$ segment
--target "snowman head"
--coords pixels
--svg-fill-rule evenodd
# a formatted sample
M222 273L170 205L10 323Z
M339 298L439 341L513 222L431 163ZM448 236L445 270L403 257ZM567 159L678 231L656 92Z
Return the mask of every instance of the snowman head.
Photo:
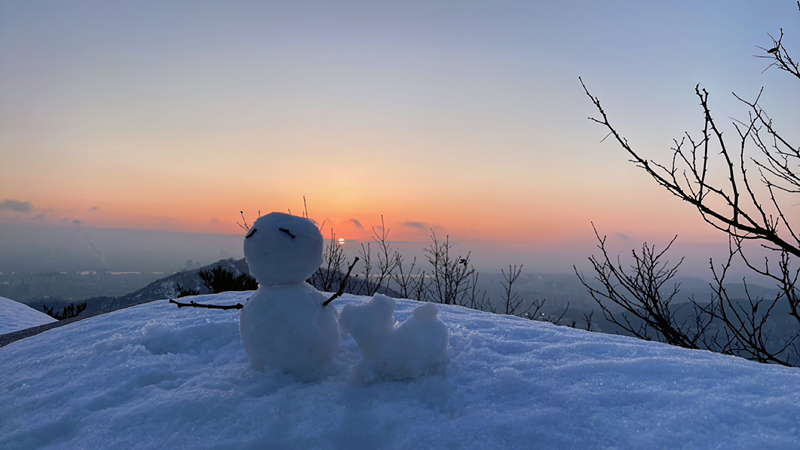
M312 275L322 264L323 238L316 226L308 219L277 212L273 212L256 220L244 240L244 253L251 273L261 285L289 284L302 283Z

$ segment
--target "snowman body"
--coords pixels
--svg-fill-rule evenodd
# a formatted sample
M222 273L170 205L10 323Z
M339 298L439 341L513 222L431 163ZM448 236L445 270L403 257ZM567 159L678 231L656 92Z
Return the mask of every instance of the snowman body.
M269 366L300 374L313 372L326 366L331 360L339 343L339 330L332 306L321 307L326 297L307 283L261 286L243 308L240 318L240 332L244 349L253 367L259 370Z
M244 241L244 252L251 273L259 283L259 288L242 309L240 317L240 334L243 347L253 368L262 370L267 366L302 375L312 375L320 371L333 359L339 344L340 335L335 308L330 305L322 306L327 297L305 282L321 264L323 241L321 234L313 223L304 218L281 213L272 213L258 219L250 229Z

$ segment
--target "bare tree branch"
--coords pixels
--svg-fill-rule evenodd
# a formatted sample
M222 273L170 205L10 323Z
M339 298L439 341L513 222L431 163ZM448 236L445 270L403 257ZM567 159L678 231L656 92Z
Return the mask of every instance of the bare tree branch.
M628 273L617 259L616 265L609 260L604 241L595 230L602 256L589 258L597 275L595 279L602 287L598 288L576 271L581 281L600 306L605 318L630 333L643 339L654 339L689 348L705 348L762 362L789 365L800 365L800 349L794 344L800 340L800 300L797 287L800 269L792 266L794 259L800 257L800 237L792 225L785 203L788 197L800 194L800 146L794 145L773 125L773 121L759 105L763 88L752 102L733 94L748 110L747 120L734 120L735 139L726 139L711 112L708 92L697 85L694 89L703 113L703 127L698 137L687 133L679 140L674 140L671 162L666 165L642 157L612 125L598 98L590 93L580 77L581 85L601 117L589 119L602 125L629 155L632 162L673 195L695 207L704 221L729 236L729 257L718 267L712 262L714 300L706 306L691 300L692 312L688 319L678 322L670 303L679 290L677 286L664 297L661 290L662 285L676 274L678 266L659 265L659 261L672 243L660 253L644 245L640 253L633 252L634 263ZM732 299L724 284L734 257L740 257L750 270L775 282L779 294L769 299L751 295L747 282L743 280L745 299ZM771 36L772 44L756 57L771 60L765 71L774 66L800 80L800 70L783 43L784 33L782 28L777 39ZM766 257L763 264L758 264L746 255L742 244L747 241L754 241L779 254L777 268ZM788 318L794 321L794 328L785 326L778 337L774 314L779 304L788 306ZM620 305L625 312L615 316L604 302ZM758 148L757 156L750 156L749 145Z

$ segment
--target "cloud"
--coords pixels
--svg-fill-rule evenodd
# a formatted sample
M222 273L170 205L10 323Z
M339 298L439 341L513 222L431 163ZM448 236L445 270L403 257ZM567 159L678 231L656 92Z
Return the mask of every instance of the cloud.
M361 224L359 220L352 218L354 219L349 219L347 222L351 223L359 229L363 229L363 225Z
M7 209L18 212L22 212L27 213L32 211L33 207L32 203L28 201L24 201L9 199L4 199L0 204L0 209Z
M59 224L70 224L79 227L83 224L82 223L79 219L72 220L66 217L65 217L59 221Z
M426 223L414 221L407 221L403 223L403 226L425 230L427 230L429 227Z
M621 233L615 233L616 236L624 240L628 240L629 241L633 240L632 238L625 234Z
M90 206L89 209L90 212L95 212L99 210L100 210L100 208L96 206Z
M43 213L41 213L33 217L33 220L39 220L41 221L45 219L45 214Z

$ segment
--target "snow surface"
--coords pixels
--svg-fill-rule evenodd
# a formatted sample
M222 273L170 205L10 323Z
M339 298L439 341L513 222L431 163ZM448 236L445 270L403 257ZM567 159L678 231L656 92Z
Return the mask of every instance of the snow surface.
M82 320L0 348L0 449L59 448L209 448L359 449L363 448L582 449L800 449L800 371L702 351L693 351L624 337L594 333L457 307L440 306L440 315L449 329L451 363L444 374L411 380L363 384L353 380L348 369L360 358L355 340L346 335L328 372L309 382L278 371L252 371L239 340L238 312L181 308L158 301ZM195 300L224 304L242 302L253 293L245 292L199 297ZM419 303L398 299L395 316L403 322ZM333 302L338 308L369 299L347 295Z
M4 297L0 297L0 335L10 333L21 330L54 322L57 320L24 304Z

